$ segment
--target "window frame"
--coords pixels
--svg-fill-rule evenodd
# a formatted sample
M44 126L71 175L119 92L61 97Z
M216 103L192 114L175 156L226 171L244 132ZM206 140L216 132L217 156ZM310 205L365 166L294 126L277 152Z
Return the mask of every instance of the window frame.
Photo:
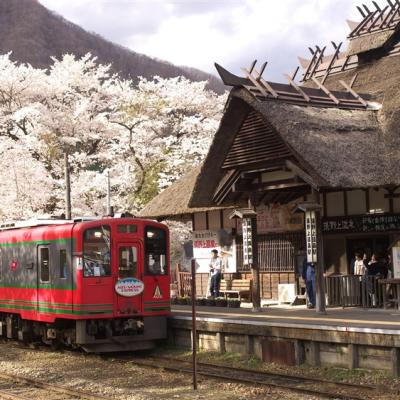
M48 245L41 245L39 246L38 247L38 273L39 283L42 284L47 284L51 282L51 247ZM47 250L48 254L48 280L43 280L42 267L42 263L43 259L42 252L43 250Z
M84 278L101 278L112 277L113 274L112 271L112 229L111 225L105 224L98 225L89 227L84 230L82 234L82 255L83 275ZM85 267L85 236L86 232L91 231L98 230L102 230L103 227L107 229L109 233L109 245L108 243L109 252L108 273L104 274L96 275L87 275L87 270Z
M168 249L168 245L167 241L168 241L167 231L162 228L149 225L146 225L144 229L144 275L149 276L167 276L169 273L169 264L167 254ZM159 231L163 233L163 247L162 249L163 253L159 253L151 252L148 249L149 242L151 243L152 240L162 240L160 239L152 239L148 238L148 232L153 230L154 231ZM165 262L164 268L164 272L156 273L158 272L152 272L150 268L149 261L149 255L156 255L160 257L160 269L162 270L161 262L162 256L164 256Z

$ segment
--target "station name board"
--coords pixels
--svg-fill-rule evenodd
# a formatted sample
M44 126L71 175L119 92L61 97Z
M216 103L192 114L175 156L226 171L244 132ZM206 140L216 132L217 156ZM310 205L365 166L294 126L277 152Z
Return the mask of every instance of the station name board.
M372 214L370 215L363 215L343 217L327 217L322 219L322 231L324 234L333 233L356 233L381 232L400 231L400 214Z

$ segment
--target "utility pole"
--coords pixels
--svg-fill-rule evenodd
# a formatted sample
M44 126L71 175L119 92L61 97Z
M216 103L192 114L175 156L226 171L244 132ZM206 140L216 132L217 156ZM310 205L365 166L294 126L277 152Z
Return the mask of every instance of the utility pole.
M107 172L107 216L113 216L113 211L111 205L111 191L110 176L109 169Z
M71 219L71 193L70 176L68 154L67 152L64 152L64 164L65 184L65 211L66 219L69 220Z

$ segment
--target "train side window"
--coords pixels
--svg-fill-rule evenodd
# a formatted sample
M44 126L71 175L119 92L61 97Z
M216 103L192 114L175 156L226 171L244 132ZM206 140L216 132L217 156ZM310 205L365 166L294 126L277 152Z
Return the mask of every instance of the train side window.
M47 247L40 247L39 252L40 277L40 281L43 282L49 282L50 280L50 249Z
M83 240L83 251L84 273L84 277L103 276L111 276L111 230L109 226L105 225L102 225L97 227L85 230Z
M165 230L159 228L151 227L145 227L145 273L148 275L166 275L168 272L167 261L167 249L166 234Z
M120 246L119 249L119 255L118 272L120 278L135 277L137 273L137 248L133 246Z
M59 275L61 279L63 279L67 278L67 253L66 249L62 249L60 250L59 259L59 269L60 267Z

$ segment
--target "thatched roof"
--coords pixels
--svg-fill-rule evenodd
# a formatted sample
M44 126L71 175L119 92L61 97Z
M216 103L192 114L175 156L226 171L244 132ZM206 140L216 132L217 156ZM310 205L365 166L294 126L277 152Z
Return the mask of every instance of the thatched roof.
M193 191L194 186L198 178L201 166L197 166L186 175L166 189L153 199L143 208L139 214L140 217L159 219L157 218L173 218L177 216L190 218L189 217L191 213L221 209L222 207L190 208L188 204Z
M346 72L333 75L326 80L326 86L332 89L337 89L342 88L338 80L343 80L348 82L357 74L353 89L360 93L367 93L371 95L373 99L382 104L382 108L379 114L380 122L385 136L400 136L400 54L398 55L371 60L360 65L357 69Z
M239 126L245 113L251 110L256 110L266 123L271 125L293 152L296 158L303 167L315 180L321 188L361 188L396 184L400 184L400 156L398 140L384 136L379 124L377 111L344 110L335 108L306 107L274 101L257 101L246 89L233 89L224 117L230 124L222 122L213 142L196 183L189 205L193 207L205 206L210 203L217 184L223 175L221 167L230 143L237 130L234 126Z
M382 47L386 45L392 38L395 33L395 29L389 29L391 30L380 31L369 34L369 35L357 37L351 40L350 39L349 47L347 53L349 55L355 55L377 49Z

